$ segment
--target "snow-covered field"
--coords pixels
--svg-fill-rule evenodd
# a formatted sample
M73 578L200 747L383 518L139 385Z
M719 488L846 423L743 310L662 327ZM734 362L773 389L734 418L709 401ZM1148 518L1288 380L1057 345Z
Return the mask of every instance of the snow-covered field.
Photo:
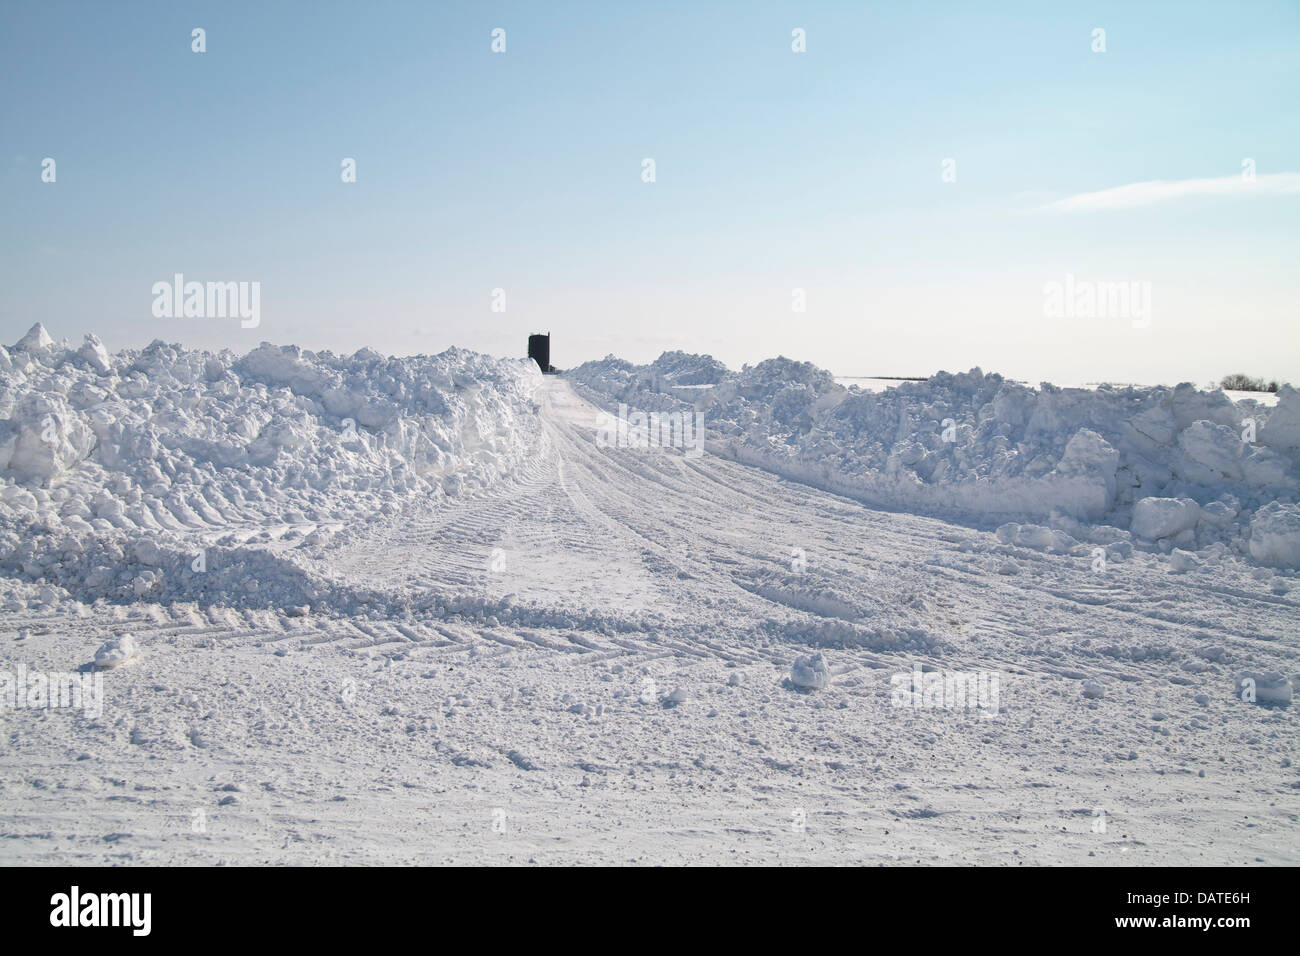
M825 371L780 359L738 372L674 352L647 368L608 360L545 379L528 363L456 351L404 360L264 347L238 358L161 345L110 357L96 341L65 349L38 330L0 355L0 694L22 677L29 694L0 699L0 863L663 863L1298 864L1300 771L1292 687L1297 678L1300 393L1284 389L1274 408L1189 389L1034 390L974 371L874 393L843 388ZM600 439L621 402L637 435L638 411L703 415L706 453ZM48 707L30 687L64 672L102 681L102 707Z

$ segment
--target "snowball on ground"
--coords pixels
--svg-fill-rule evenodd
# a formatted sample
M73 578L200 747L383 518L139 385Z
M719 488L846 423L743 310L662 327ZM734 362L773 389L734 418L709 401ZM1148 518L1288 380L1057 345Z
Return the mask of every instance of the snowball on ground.
M818 690L826 688L829 683L829 670L823 654L818 653L796 659L791 666L790 678L792 683L800 688Z
M95 666L100 669L109 669L130 663L139 657L140 652L137 642L131 634L126 634L108 641L96 651L94 658Z

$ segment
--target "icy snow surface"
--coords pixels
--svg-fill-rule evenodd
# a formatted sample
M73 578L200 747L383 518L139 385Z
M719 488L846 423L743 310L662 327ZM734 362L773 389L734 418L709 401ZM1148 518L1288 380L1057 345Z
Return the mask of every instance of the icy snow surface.
M97 340L61 346L38 327L0 360L0 863L863 863L1298 864L1297 650L1295 457L1300 443L1300 407L1289 389L1272 409L1190 389L1034 390L973 371L871 393L843 388L821 369L779 358L739 372L678 352L644 368L610 359L544 380L532 364L453 350L431 357L338 356L264 345L241 357L162 345L110 355ZM711 431L707 455L598 444L597 415L624 402L635 410L702 408ZM91 672L104 690L101 715L13 696L16 674ZM915 674L940 695L893 693ZM964 707L951 689L996 693Z

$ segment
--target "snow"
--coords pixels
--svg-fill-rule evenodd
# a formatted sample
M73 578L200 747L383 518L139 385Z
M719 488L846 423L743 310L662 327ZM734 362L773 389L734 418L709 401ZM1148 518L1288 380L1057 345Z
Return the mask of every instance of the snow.
M1279 452L1295 454L1300 449L1300 393L1290 385L1285 385L1276 394L1276 408L1262 425L1260 431L1260 441Z
M1263 673L1254 673L1248 672L1239 675L1236 680L1236 687L1244 700L1266 706L1270 705L1284 707L1290 704L1293 698L1293 686L1290 680L1277 672Z
M0 864L522 863L1139 864L1300 863L1292 806L1300 780L1297 724L1295 447L1285 426L1297 397L1285 389L1273 410L1190 389L1031 389L976 371L866 392L787 358L732 372L713 360L674 352L645 368L614 359L544 379L531 363L461 351L399 359L364 350L347 357L263 344L242 357L160 344L110 354L94 339L74 348L37 330L0 354L0 791ZM639 410L701 408L711 429L707 453L599 445L597 416L622 401ZM10 703L11 673L76 673L94 659L103 670L102 714ZM920 672L997 690L997 712L895 705L890 677ZM1257 440L1235 454L1221 428L1243 434L1238 416L1257 418ZM1093 830L1096 807L1112 822L1107 833ZM1284 480L1259 478L1281 460Z
M1258 561L1265 564L1293 567L1300 566L1300 507L1292 504L1282 504L1275 501L1258 510L1253 517L1251 523L1250 554Z
M48 353L54 343L43 325L37 323L30 329L28 333L13 346L13 351L19 351L31 353L38 355Z
M722 375L711 356L693 357L703 379L718 382L686 394L665 381L660 362L679 379L691 377L692 359L681 353L669 353L644 368L612 358L579 366L567 375L585 397L606 408L619 401L633 408L671 411L691 407L705 412L709 451L878 506L978 523L1043 522L1082 541L1109 544L1115 530L1128 530L1148 549L1172 544L1199 554L1220 543L1240 554L1269 553L1269 561L1295 568L1284 547L1251 547L1252 513L1273 503L1290 504L1300 486L1300 393L1288 386L1279 391L1275 408L1185 384L1174 387L1031 388L978 370L899 383L876 393L842 386L829 372L782 357Z
M542 376L528 361L502 361L456 349L431 357L388 359L366 349L348 357L264 344L243 357L188 350L160 342L110 357L93 334L79 350L55 346L39 324L10 351L0 400L0 567L56 581L89 599L122 595L191 596L198 579L234 597L248 573L267 568L265 558L240 552L251 537L269 533L299 539L299 546L321 545L349 523L391 510L418 496L455 497L512 475L531 458L540 434L532 397ZM186 567L202 551L213 550L214 573L208 578L141 575L140 567ZM278 593L310 604L310 590L272 578Z
M798 687L811 690L821 690L826 688L829 683L829 671L824 655L818 654L797 658L791 666L790 681Z
M140 651L133 635L126 634L108 641L97 650L94 656L94 663L97 669L110 669L132 663L139 657Z
M1130 531L1136 536L1150 540L1172 537L1182 532L1196 528L1200 514L1200 508L1194 500L1185 497L1173 498L1150 497L1141 499L1134 504Z

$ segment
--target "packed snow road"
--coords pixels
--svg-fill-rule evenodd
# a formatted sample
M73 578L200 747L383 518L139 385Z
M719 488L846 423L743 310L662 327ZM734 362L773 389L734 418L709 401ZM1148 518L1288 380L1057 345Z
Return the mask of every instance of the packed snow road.
M676 449L605 448L596 441L597 410L555 377L539 393L543 427L531 463L512 480L462 498L412 505L378 520L361 516L313 557L271 543L276 560L329 581L334 602L298 617L275 608L131 604L21 611L5 623L5 666L73 671L109 632L131 631L145 650L137 663L104 674L103 715L96 721L62 708L0 710L0 862L684 863L1293 864L1300 862L1295 710L1241 699L1240 673L1296 673L1296 599L1272 592L1243 565L1173 574L1162 556L1136 552L1126 562L1024 549L978 529L872 508L711 454L691 458ZM903 693L915 667L983 691L979 701ZM821 651L830 685L810 691L790 682L792 663Z

